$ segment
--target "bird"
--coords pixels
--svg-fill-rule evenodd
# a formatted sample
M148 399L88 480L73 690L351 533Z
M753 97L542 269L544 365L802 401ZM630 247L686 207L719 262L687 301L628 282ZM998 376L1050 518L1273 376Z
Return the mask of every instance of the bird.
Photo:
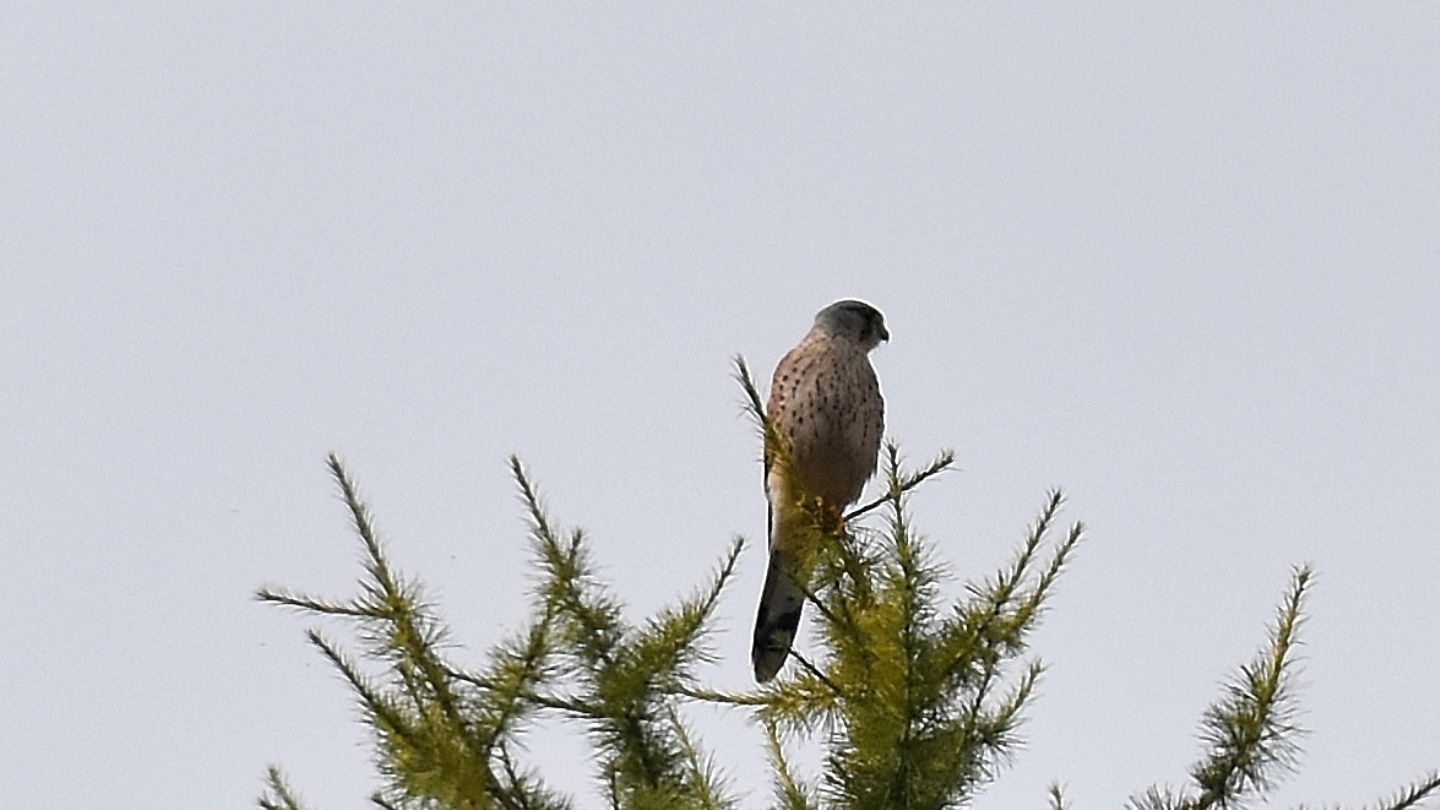
M814 512L804 506L807 499L818 502L821 516L839 526L845 508L859 499L867 481L875 472L884 424L884 403L869 353L889 337L882 314L866 302L846 299L830 304L816 314L812 329L779 362L773 376L766 416L771 427L765 449L765 486L769 508L768 535L769 563L757 611L752 646L752 663L757 683L773 680L786 661L800 621L813 561Z

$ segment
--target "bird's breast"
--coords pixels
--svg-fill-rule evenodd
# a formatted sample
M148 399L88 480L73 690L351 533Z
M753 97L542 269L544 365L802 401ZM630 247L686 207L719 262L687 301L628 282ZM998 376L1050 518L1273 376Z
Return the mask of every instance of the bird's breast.
M832 351L801 359L777 376L772 417L790 444L794 468L807 492L839 505L855 501L875 468L883 420L882 405L874 372L863 352Z

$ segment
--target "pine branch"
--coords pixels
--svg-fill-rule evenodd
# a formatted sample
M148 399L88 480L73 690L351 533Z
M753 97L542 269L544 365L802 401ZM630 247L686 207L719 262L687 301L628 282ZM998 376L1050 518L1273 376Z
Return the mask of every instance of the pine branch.
M943 449L925 469L892 480L890 486L885 494L853 510L845 515L845 521L850 521L894 500L901 495L911 491L927 480L943 472L949 471L953 466L955 455L953 450ZM886 444L887 450L892 456L898 457L898 448L892 440Z
M418 734L403 708L381 693L338 648L329 642L316 630L309 630L306 634L309 641L324 655L346 680L360 701L361 707L382 737L393 743L399 743L408 748L415 749L422 747Z
M1019 742L1015 734L1023 709L1033 694L1035 687L1044 671L1044 665L1034 660L1028 666L1018 682L993 710L982 713L976 726L979 736L986 748L1000 756L1008 755Z
M622 641L621 605L596 584L584 533L576 529L563 541L551 524L537 492L517 456L510 459L512 474L530 517L532 547L544 574L545 600L554 604L566 636L591 667L613 665L615 649Z
M512 457L511 470L530 517L532 547L544 576L540 586L541 604L552 613L557 645L558 677L564 677L568 694L556 694L537 689L522 691L525 702L583 719L599 756L597 764L611 804L621 807L673 807L678 798L694 787L692 766L700 752L682 728L671 722L675 699L687 696L695 665L712 659L706 643L721 592L733 577L744 543L737 537L707 585L674 606L668 606L638 627L625 621L621 604L594 574L589 541L577 530L562 541L521 463ZM718 799L718 787L710 791Z
M1013 637L1018 641L1035 622L1065 565L1084 536L1085 527L1083 523L1077 521L1053 553L1050 561L1032 589L1023 599L1014 612L1012 620L1015 630Z
M1052 490L1010 565L982 584L966 586L972 596L968 604L957 606L954 617L943 624L939 632L939 654L945 661L946 678L953 688L969 695L968 716L978 720L1006 658L1024 651L1026 636L1039 620L1041 608L1073 551L1083 538L1083 524L1075 524L1033 586L1027 591L1025 584L1030 578L1038 550L1044 542L1064 500L1062 491Z
M733 359L734 370L733 377L741 386L746 398L744 409L762 431L762 435L768 433L768 420L764 403L743 355L736 355Z
M1126 805L1127 810L1185 810L1192 806L1191 801L1178 792L1170 788L1161 788L1153 785L1142 794L1130 797Z
M370 796L371 803L381 810L404 810L399 802L391 800L381 794L381 793L377 792Z
M551 633L553 617L548 609L524 636L523 640L500 646L492 651L488 677L470 678L447 668L447 677L479 686L480 703L486 708L486 722L478 724L481 728L479 748L487 754L498 746L503 750L503 743L529 712L534 701L529 697L550 674L549 659L552 653Z
M337 456L330 454L327 465L340 491L364 550L364 569L367 576L361 583L361 595L348 603L296 594L285 589L263 588L255 595L261 601L322 615L361 619L362 636L377 657L390 661L414 710L433 702L444 714L448 722L457 728L465 726L462 713L437 649L446 636L446 630L430 613L418 586L407 583L394 571L385 554L367 507L359 496L357 488Z
M1293 770L1298 749L1295 738L1303 732L1295 721L1296 710L1292 672L1305 599L1313 574L1309 567L1296 568L1291 587L1278 612L1277 620L1270 632L1270 644L1250 663L1241 667L1238 676L1226 688L1227 695L1207 709L1202 725L1202 739L1209 748L1207 755L1191 769L1192 776L1201 792L1193 805L1200 810L1216 806L1229 806L1249 794L1265 795L1281 772Z
M304 806L285 778L283 773L276 765L272 765L267 768L266 785L267 792L257 799L258 806L264 810L304 810Z
M497 792L498 803L503 807L512 810L571 810L572 804L570 800L549 790L539 778L519 767L505 744L500 744L496 753L504 779L504 790Z
M1382 801L1377 804L1378 810L1404 810L1421 807L1425 801L1433 795L1440 793L1440 771L1431 771L1419 780L1399 790L1394 797Z
M693 798L693 806L702 810L723 810L736 806L736 801L725 795L726 783L719 775L712 758L701 750L694 740L679 713L673 705L667 708L667 716L682 753L689 791L689 798ZM686 801L688 807L692 802Z
M765 470L767 474L777 463L782 470L789 469L790 457L788 441L778 431L768 417L766 406L742 354L734 357L734 378L741 386L746 398L741 408L755 425L761 439L764 450Z
M311 641L342 674L360 700L369 722L378 734L381 742L380 771L390 778L397 795L432 799L458 806L467 802L484 807L495 798L496 783L486 761L472 750L467 737L457 729L445 723L435 724L434 713L412 712L374 687L344 655L314 630L307 633Z
M667 686L693 680L691 668L696 663L714 659L702 645L708 632L720 594L733 577L743 545L743 540L737 537L706 588L672 608L664 608L636 638L630 647L636 668L646 678L662 678Z
M841 722L845 704L843 695L834 684L815 676L816 668L806 660L799 672L771 683L759 695L762 701L756 715L761 723L772 723L785 732L803 735L813 733L817 728L830 727Z
M257 590L254 595L256 600L305 612L328 616L368 619L376 619L383 618L383 613L369 606L352 603L344 603L301 595L284 588L266 586Z
M387 663L385 688L373 682L341 650L312 629L309 639L350 684L377 735L380 769L391 781L391 787L374 798L378 804L408 805L411 800L477 807L519 800L491 772L491 756L535 705L525 698L547 674L551 621L545 616L520 640L496 649L487 676L464 676L442 659L439 648L448 633L424 601L419 584L406 581L389 562L368 510L340 461L333 455L327 459L364 550L361 595L347 603L302 596L276 589L263 589L257 596L264 601L316 613L352 618L359 623L360 636L374 656Z
M1299 749L1296 738L1305 733L1295 721L1298 709L1293 681L1300 629L1305 619L1305 604L1314 575L1310 566L1301 566L1293 570L1291 585L1277 611L1276 623L1268 630L1269 642L1251 662L1241 666L1235 678L1225 687L1225 695L1207 708L1202 723L1202 739L1210 750L1192 769L1191 775L1200 792L1196 795L1154 786L1128 800L1129 810L1199 810L1234 807L1251 798L1262 798L1273 786L1279 776L1294 769ZM1404 810L1417 807L1440 790L1440 772L1433 771L1375 806L1379 810Z
M997 628L995 622L1009 613L1012 603L1021 597L1022 584L1028 577L1037 551L1043 542L1064 500L1063 492L1052 489L1040 514L1032 524L1015 558L1008 567L997 572L993 579L981 586L971 586L970 591L982 604L981 620L973 629L982 636ZM1078 530L1071 534L1079 535Z
M751 707L755 707L767 705L769 699L763 694L749 693L731 693L693 685L677 685L673 692L677 695L701 702L721 705Z
M812 790L803 785L796 777L785 755L779 732L774 723L766 721L763 726L766 735L767 753L770 761L776 795L783 810L817 810L817 806Z
M1072 810L1065 796L1063 786L1058 782L1053 782L1048 787L1047 794L1049 801L1049 810Z

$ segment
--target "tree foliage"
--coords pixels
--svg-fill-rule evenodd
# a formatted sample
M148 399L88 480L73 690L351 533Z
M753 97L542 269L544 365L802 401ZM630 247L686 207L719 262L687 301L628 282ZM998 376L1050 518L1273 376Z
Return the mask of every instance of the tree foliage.
M639 622L628 618L621 599L597 575L588 536L554 525L527 470L513 457L510 468L528 519L533 564L539 575L527 624L494 647L480 669L460 667L446 655L447 629L419 583L394 567L346 468L334 455L327 460L364 550L359 594L347 600L320 599L281 588L261 588L260 601L352 622L361 660L314 629L307 638L346 680L374 737L376 762L384 787L370 798L378 808L555 809L574 807L527 758L519 737L532 723L556 716L579 722L592 746L595 783L608 806L630 810L737 807L737 798L684 718L685 705L697 702L742 707L756 722L771 769L774 807L796 810L827 808L944 808L964 805L998 774L1020 744L1019 728L1044 669L1028 643L1085 531L1082 525L1058 526L1063 494L1050 492L1010 561L948 603L942 594L946 566L911 522L907 498L915 488L952 466L949 451L918 470L906 469L898 447L888 444L883 459L885 493L836 524L814 510L817 575L809 587L818 653L814 662L795 652L784 677L747 693L725 693L704 685L702 667L717 658L709 643L718 600L734 573L744 542L737 539L719 556L713 575L695 591ZM1130 800L1132 810L1230 808L1261 798L1296 762L1298 736L1293 659L1313 573L1298 568L1264 649L1238 672L1201 721L1205 755L1192 767L1187 788L1150 788ZM267 810L302 810L302 803L279 769L271 767L259 805ZM1440 774L1432 773L1377 806L1414 808L1440 790ZM737 372L758 429L775 442L748 371L740 360ZM825 762L818 776L799 773L790 752L800 745L820 746ZM1055 810L1070 806L1057 784L1048 797Z

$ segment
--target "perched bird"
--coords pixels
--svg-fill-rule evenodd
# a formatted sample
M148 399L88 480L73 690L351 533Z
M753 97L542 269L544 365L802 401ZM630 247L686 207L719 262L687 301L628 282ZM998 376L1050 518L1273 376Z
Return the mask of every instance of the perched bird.
M767 410L773 433L788 451L789 465L778 463L776 447L766 445L766 490L769 503L769 565L758 608L752 646L752 661L757 682L772 680L785 662L798 627L810 574L815 520L804 506L806 499L818 500L823 515L838 525L845 508L856 501L875 470L883 429L883 401L868 353L889 336L881 313L864 302L842 299L817 313L812 330L777 364Z

